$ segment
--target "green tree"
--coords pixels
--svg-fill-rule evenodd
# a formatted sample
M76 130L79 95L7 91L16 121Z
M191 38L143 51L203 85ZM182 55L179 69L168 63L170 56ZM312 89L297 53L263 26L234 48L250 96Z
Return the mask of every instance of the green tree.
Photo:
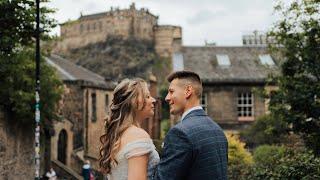
M35 39L33 38L35 31L35 1L27 0L0 0L0 74L0 86L0 108L5 111L12 121L23 123L34 122L35 86L35 56L34 45ZM45 64L43 58L41 61L41 89L40 94L41 102L40 106L42 123L49 124L55 115L55 106L60 97L61 89L61 83L57 78L52 68ZM49 37L47 34L54 25L54 20L48 17L54 11L45 7L41 7L41 26L43 30L41 37L43 41Z
M297 0L288 5L280 2L276 7L276 12L280 14L281 18L275 25L269 35L276 38L277 44L271 48L283 54L284 60L281 66L282 73L280 77L275 79L280 89L271 96L270 107L271 111L279 121L283 121L289 124L293 132L300 134L309 148L313 150L316 154L320 155L320 79L320 0Z
M34 0L0 0L0 38L0 54L3 56L10 56L14 53L20 51L25 46L29 46L34 44L34 39L36 23L36 8ZM47 8L46 6L41 6L40 11L41 16L40 19L41 23L40 26L43 32L41 35L42 40L49 38L48 32L54 27L56 26L56 22L53 18L49 18L49 14L53 13L54 9ZM40 0L42 3L49 2L48 0Z
M34 91L35 83L35 67L34 52L33 48L24 47L24 50L14 54L9 59L4 56L0 56L0 75L1 77L0 82L1 86L0 91L0 104L7 114L10 115L10 119L24 123L33 122L34 120L34 113L35 95ZM40 106L41 114L41 119L48 120L55 118L55 106L60 97L61 90L62 86L61 82L57 78L53 69L46 64L42 58L41 63L41 75L40 82L41 89L40 94L41 102ZM45 123L49 122L43 121Z

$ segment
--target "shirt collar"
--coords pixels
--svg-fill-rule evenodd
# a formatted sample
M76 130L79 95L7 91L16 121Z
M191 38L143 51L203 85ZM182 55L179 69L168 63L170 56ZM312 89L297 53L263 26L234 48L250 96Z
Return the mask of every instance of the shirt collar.
M183 121L183 120L186 116L188 114L192 111L202 109L202 107L200 106L197 106L193 107L188 110L184 112L181 118L181 121Z

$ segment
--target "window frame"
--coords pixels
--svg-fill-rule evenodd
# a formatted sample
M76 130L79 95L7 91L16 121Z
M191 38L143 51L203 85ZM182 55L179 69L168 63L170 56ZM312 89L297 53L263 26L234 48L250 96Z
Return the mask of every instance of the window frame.
M236 100L237 104L237 115L238 121L253 121L254 119L254 95L251 91L247 91L245 92L239 92L238 91ZM251 103L248 102L252 101L251 102ZM240 111L239 109L240 107Z
M97 94L94 92L92 92L91 95L91 122L95 123L96 121L97 123Z

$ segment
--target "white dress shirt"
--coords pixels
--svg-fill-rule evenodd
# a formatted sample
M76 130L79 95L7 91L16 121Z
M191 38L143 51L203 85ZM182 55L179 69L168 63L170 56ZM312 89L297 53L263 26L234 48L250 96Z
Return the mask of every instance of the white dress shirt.
M193 107L188 110L184 112L181 118L181 121L183 121L183 120L186 116L186 115L195 110L203 109L202 106L196 106L194 107Z

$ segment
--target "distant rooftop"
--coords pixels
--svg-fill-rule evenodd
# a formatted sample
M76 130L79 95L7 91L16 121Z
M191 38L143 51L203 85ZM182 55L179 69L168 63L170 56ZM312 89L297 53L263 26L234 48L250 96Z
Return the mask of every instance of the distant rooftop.
M111 81L107 81L101 76L93 72L73 63L72 62L61 57L57 55L51 55L50 57L46 57L46 62L57 70L57 74L59 78L60 78L64 81L81 81L86 82L88 86L93 86L101 88L109 89L113 89L115 87L115 83Z
M280 73L280 69L279 67L280 61L279 57L275 57L269 54L267 47L245 47L241 46L237 47L223 47L217 46L215 47L183 47L182 52L183 59L184 69L194 71L198 73L203 80L204 83L238 83L242 82L253 83L265 83L266 79L267 79L269 74L275 74L275 75Z

